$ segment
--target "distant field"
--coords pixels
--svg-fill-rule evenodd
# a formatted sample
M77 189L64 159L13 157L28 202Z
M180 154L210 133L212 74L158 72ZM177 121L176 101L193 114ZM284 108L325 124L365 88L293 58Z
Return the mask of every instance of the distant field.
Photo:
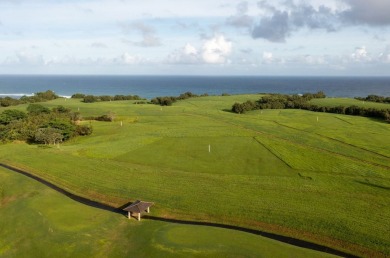
M338 105L346 106L350 106L355 105L355 106L371 108L384 109L390 109L390 104L383 103L379 103L364 101L354 99L350 98L326 98L322 99L314 99L310 101L312 103L321 106L340 106Z
M224 97L214 96L182 100L169 107L162 107L154 105L136 105L131 101L109 102L86 104L79 101L60 99L43 104L51 107L63 105L79 111L85 116L103 115L111 111L118 115L113 123L92 121L94 132L92 136L75 139L56 148L43 148L38 146L14 143L0 146L0 161L27 170L75 193L116 206L120 206L130 200L141 199L156 202L154 213L162 217L222 223L264 230L328 245L363 256L378 257L390 255L390 238L387 233L390 226L390 173L390 135L389 124L362 117L356 117L299 110L259 110L240 115L229 112L233 103L259 99L261 95L238 95ZM342 103L344 99L324 99L325 103Z
M201 226L184 225L147 220L137 221L128 219L122 215L96 209L78 203L31 179L7 170L0 167L0 257L145 257L208 257L212 256L235 257L287 257L292 254L301 257L336 257L331 255L297 247L247 233L225 229Z

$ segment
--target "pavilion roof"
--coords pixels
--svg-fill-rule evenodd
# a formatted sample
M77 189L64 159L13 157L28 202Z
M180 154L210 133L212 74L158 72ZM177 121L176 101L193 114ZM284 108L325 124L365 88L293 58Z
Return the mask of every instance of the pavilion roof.
M130 212L140 213L144 211L148 208L152 206L155 203L151 202L146 202L138 200L137 200L122 210L124 210Z

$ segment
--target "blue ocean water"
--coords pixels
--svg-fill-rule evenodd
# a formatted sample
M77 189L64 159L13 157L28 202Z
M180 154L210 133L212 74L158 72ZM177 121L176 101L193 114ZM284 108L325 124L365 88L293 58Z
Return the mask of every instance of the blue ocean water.
M62 96L69 96L75 93L80 93L96 95L108 95L125 94L138 95L145 98L152 98L158 96L175 96L188 91L197 94L207 93L211 95L219 95L223 93L235 94L254 93L272 93L295 94L310 92L324 91L328 97L362 97L372 94L390 96L390 77L280 77L246 76L74 76L52 75L0 75L0 97L6 95L16 96L27 95L37 92L51 90Z

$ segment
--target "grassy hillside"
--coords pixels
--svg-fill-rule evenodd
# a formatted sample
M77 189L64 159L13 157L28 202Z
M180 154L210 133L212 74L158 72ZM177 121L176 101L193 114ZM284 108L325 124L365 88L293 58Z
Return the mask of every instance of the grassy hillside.
M351 106L355 105L356 106L369 108L386 109L390 109L390 104L383 103L379 103L364 101L348 98L325 98L321 99L313 99L309 102L320 106L340 106L338 105L345 106Z
M388 235L390 212L388 208L390 201L390 144L390 134L389 125L366 118L295 110L260 110L241 115L228 112L233 103L259 99L260 95L240 95L236 96L195 98L175 103L171 108L152 105L136 105L131 101L110 102L86 104L79 101L60 99L43 104L51 107L63 105L79 111L85 116L101 115L110 112L115 112L117 117L114 123L92 121L94 132L92 136L75 139L57 148L43 148L39 146L14 143L0 146L0 161L27 170L75 193L104 202L117 207L130 200L140 199L156 202L155 212L158 216L230 224L274 232L332 246L366 256L381 256L390 255L390 240Z
M202 226L183 225L149 220L128 220L125 216L93 208L80 204L29 178L4 169L0 167L0 257L150 257L208 257L212 256L235 257L287 257L291 255L302 257L336 257L330 255L285 244L252 234L225 229Z

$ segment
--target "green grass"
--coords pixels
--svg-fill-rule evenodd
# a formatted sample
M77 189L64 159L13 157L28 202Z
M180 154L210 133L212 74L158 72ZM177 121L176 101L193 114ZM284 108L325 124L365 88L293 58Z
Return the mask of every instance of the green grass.
M390 104L382 103L378 103L366 101L364 101L348 98L325 98L321 99L314 99L309 102L320 106L341 106L339 105L346 106L351 106L355 105L356 106L369 108L386 109L390 109Z
M388 208L390 200L390 133L388 124L366 118L296 110L267 110L250 112L239 116L228 111L234 102L242 102L248 99L257 100L261 95L239 95L235 96L195 98L177 102L171 108L152 105L134 105L132 101L108 102L88 104L75 100L57 100L43 104L53 107L60 104L75 110L79 109L83 116L101 115L111 111L118 115L114 123L92 121L94 132L90 137L80 137L62 145L58 148L41 148L35 145L11 144L0 146L0 161L25 169L75 193L117 206L131 200L140 199L157 202L153 212L162 217L208 221L265 230L324 244L365 256L380 256L390 255L390 240L388 234L390 215Z
M142 221L128 220L125 216L89 207L78 203L33 180L0 167L0 257L151 257L269 257L335 257L330 255L293 246L252 234L225 229L202 226L181 225L142 219Z

